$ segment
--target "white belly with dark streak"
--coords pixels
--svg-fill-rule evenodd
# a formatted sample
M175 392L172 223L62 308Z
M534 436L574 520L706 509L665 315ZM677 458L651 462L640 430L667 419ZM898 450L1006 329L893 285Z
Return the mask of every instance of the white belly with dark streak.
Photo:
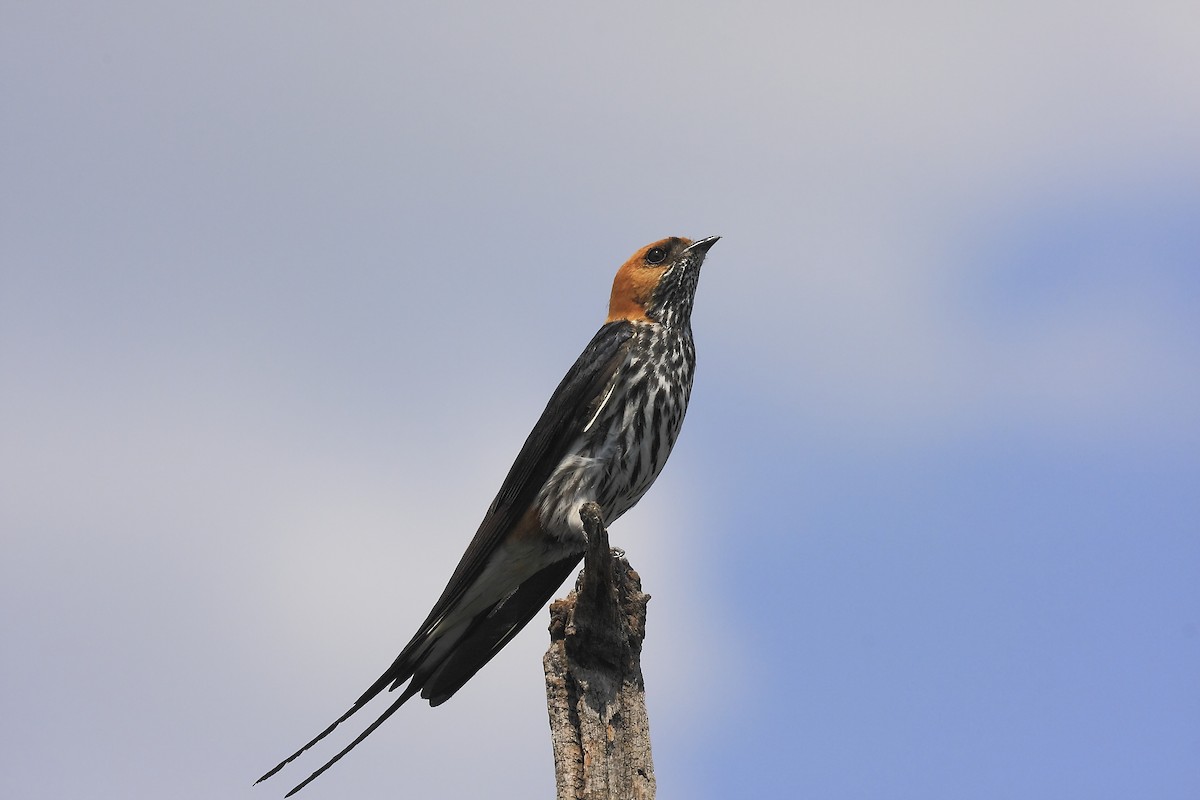
M619 373L622 377L606 390L603 402L537 496L538 515L545 529L571 546L581 548L586 543L579 512L582 505L593 501L600 506L606 527L639 501L660 473L679 434L690 391L693 361L690 352L682 352L691 344L678 341L669 359L654 358L654 364L634 355ZM683 390L673 394L666 389L664 377Z

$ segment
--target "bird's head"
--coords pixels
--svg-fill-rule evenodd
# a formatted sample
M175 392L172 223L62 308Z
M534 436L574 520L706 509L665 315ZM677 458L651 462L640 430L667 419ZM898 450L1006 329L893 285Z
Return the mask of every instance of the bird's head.
M707 252L721 237L711 236L695 242L687 238L671 237L650 244L638 250L618 271L614 280L607 322L622 320L638 322L655 322L669 326L689 326L694 296L701 266Z

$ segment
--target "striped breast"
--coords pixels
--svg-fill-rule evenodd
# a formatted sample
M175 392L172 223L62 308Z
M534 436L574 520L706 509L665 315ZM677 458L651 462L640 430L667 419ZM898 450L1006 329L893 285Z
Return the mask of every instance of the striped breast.
M690 331L647 322L638 324L636 336L595 414L537 496L538 514L546 530L564 539L583 540L582 525L577 511L585 502L598 502L608 525L639 501L660 473L679 434L690 395L695 363L695 351Z

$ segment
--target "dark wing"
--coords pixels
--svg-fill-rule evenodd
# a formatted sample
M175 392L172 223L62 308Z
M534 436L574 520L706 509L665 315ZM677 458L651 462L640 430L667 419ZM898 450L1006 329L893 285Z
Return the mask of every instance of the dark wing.
M528 510L540 490L595 412L623 361L634 332L632 324L626 321L617 321L602 326L559 384L516 458L477 532L422 627L422 632L433 621L454 606L483 570L498 544Z
M390 667L356 701L350 709L309 742L256 781L269 778L323 738L391 684L392 689L413 678L395 702L354 741L288 795L294 794L352 749L419 690L434 706L446 700L499 651L539 610L573 570L580 558L570 558L548 566L523 583L511 596L478 614L455 647L436 664L422 663L430 650L426 646L439 620L457 604L482 573L494 551L532 505L537 494L595 412L620 367L635 331L632 324L624 320L603 325L559 384L515 460L479 528L430 614Z
M436 706L448 699L494 656L545 606L574 570L583 557L581 553L552 564L525 580L514 593L478 616L474 624L428 677L420 681L422 697L427 698L432 706Z

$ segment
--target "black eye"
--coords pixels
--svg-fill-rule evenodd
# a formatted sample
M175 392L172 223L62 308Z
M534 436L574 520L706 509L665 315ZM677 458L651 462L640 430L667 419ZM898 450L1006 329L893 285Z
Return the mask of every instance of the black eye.
M665 250L661 248L655 247L648 251L645 257L645 261L649 264L661 264L666 260L667 254Z

